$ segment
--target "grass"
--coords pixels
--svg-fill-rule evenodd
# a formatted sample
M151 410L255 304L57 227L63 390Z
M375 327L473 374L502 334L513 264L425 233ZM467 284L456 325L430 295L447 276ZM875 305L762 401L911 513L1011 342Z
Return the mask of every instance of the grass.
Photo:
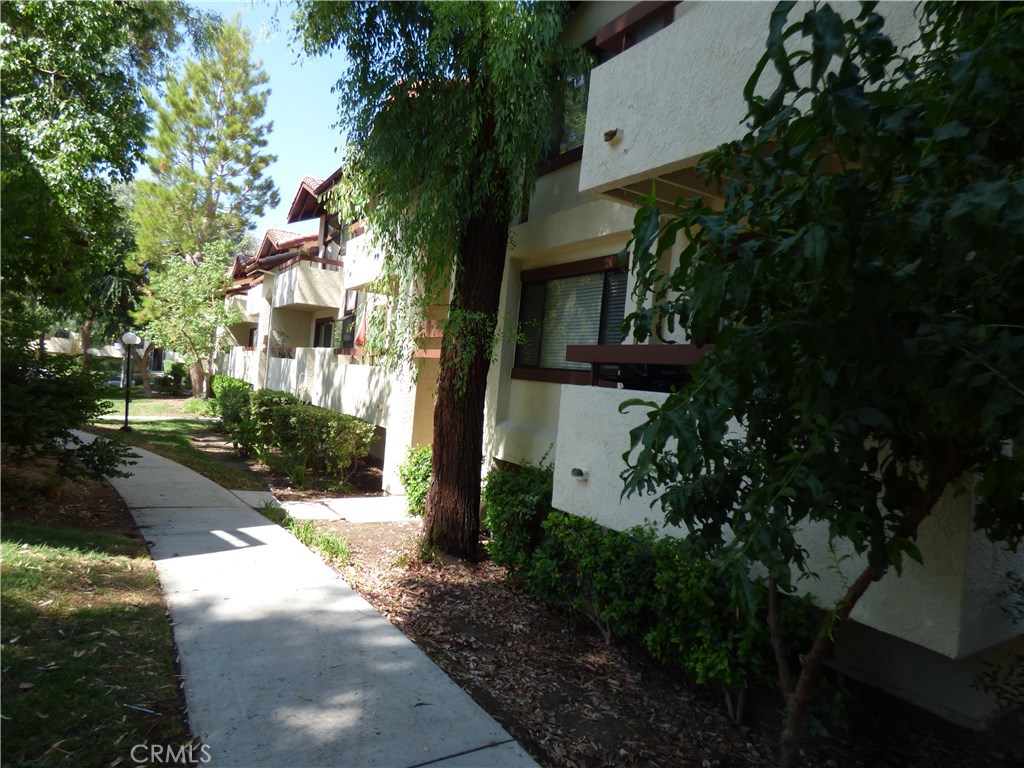
M135 744L188 744L192 738L181 712L177 678L173 666L173 644L155 571L142 543L120 535L52 529L12 523L3 525L2 557L3 721L3 764L30 767L131 764L130 751Z
M263 516L272 522L283 527L305 545L321 554L328 563L335 562L340 564L348 562L351 556L349 541L343 537L321 530L312 520L300 521L288 515L284 509L271 502L263 502L258 510Z
M190 414L204 416L210 415L206 401L189 398L156 397L148 398L142 397L141 387L138 392L133 388L129 409L129 423L133 418L140 417L188 418ZM107 401L111 415L117 416L122 419L124 414L123 390L119 398L113 394L108 395Z
M108 438L121 438L131 445L151 451L192 469L225 488L236 490L266 490L263 482L249 472L229 465L195 447L191 440L211 434L211 426L209 422L182 419L170 421L150 422L137 422L132 425L132 432L123 432L115 425L94 424L89 427L90 431Z

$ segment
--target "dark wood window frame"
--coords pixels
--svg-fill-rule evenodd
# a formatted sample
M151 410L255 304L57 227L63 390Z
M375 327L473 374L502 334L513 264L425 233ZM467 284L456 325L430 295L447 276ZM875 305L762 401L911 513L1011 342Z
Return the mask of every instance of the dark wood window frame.
M620 271L628 272L628 264L621 263L618 255L609 255L524 271L519 275L522 287L539 284L566 278ZM591 383L592 377L590 371L544 368L537 366L514 365L511 372L511 379L550 383L587 385ZM602 297L601 315L598 321L602 327L607 320L604 295ZM518 345L516 351L518 357Z

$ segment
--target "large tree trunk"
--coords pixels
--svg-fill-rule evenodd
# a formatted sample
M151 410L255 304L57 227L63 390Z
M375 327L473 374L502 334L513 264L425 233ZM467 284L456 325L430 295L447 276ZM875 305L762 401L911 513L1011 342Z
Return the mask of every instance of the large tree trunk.
M442 342L433 431L432 481L427 495L424 537L427 544L445 553L473 561L479 557L479 510L485 395L508 238L508 215L501 210L470 220L460 243L461 268L456 270L451 312Z
M146 345L145 352L138 356L139 360L138 364L140 373L142 377L143 392L145 397L152 397L152 385L150 377L149 366L155 347L152 343ZM140 347L136 347L137 354Z

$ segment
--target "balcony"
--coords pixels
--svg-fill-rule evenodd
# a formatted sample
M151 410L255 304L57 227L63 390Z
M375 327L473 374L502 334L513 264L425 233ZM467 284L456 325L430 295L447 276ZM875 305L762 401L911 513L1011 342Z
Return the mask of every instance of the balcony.
M721 144L742 137L746 130L743 123L747 110L741 91L764 51L773 3L686 2L676 6L674 22L592 71L580 182L580 191L633 205L640 195L651 193L651 181L656 181L658 200L670 205L678 197L708 193L694 171L700 156ZM913 4L883 4L877 10L887 19L886 28L898 44L914 39ZM774 69L768 66L758 92L766 94L778 82ZM799 6L789 14L792 21L800 18L804 10Z
M371 235L367 233L362 233L347 241L345 248L344 283L347 288L356 288L364 286L379 278L383 262L383 254L372 247Z
M297 257L280 265L273 287L273 307L311 310L338 308L342 300L344 284L341 261L311 257Z

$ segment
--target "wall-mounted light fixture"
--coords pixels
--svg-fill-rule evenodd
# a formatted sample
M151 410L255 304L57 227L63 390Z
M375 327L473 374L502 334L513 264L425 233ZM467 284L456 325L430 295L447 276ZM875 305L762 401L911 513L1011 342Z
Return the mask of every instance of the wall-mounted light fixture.
M604 131L603 138L606 143L615 143L622 138L622 131L619 127L615 129Z
M589 475L589 471L578 467L571 468L571 476L579 480L587 480Z

